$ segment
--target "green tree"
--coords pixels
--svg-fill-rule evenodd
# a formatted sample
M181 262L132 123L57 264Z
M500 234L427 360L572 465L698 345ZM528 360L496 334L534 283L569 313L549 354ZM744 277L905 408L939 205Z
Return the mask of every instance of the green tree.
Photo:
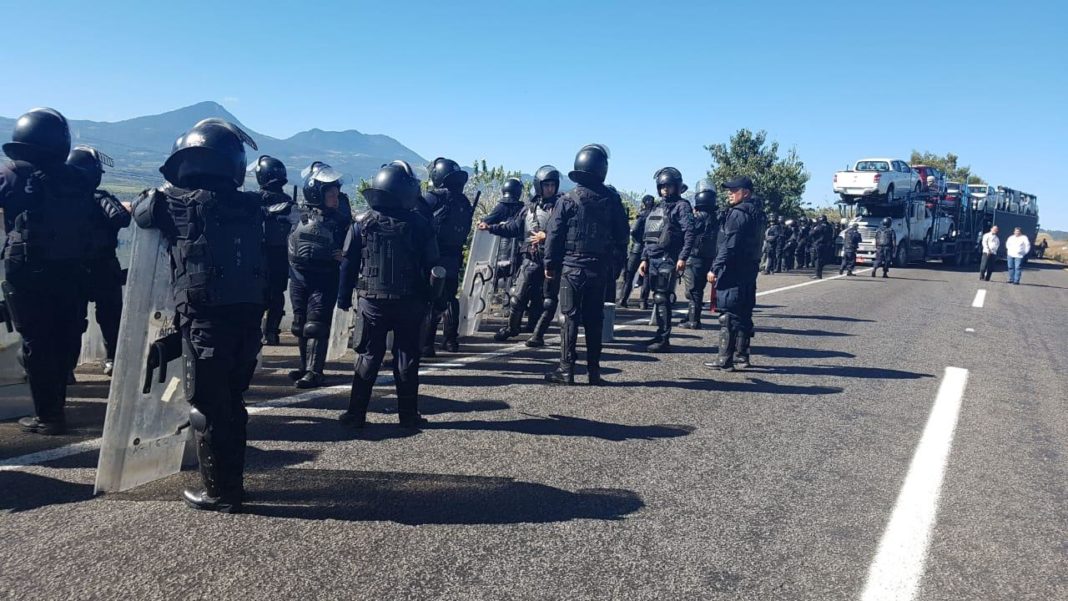
M926 151L921 153L913 149L910 159L910 165L928 165L939 169L945 173L948 180L970 184L981 184L985 182L982 178L971 172L970 166L962 166L958 165L959 156L951 153L942 156Z
M767 142L767 131L754 132L743 128L732 136L728 144L713 144L705 147L711 154L712 164L708 174L717 188L730 179L741 176L748 176L754 182L754 194L764 200L767 215L780 214L792 218L804 214L801 199L810 176L794 148L788 150L785 157L780 158L778 142Z

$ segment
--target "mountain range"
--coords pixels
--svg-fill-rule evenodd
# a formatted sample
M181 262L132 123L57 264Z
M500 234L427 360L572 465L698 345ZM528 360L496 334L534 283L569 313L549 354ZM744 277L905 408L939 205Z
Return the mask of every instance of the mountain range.
M112 157L115 164L105 176L104 186L118 192L135 192L146 187L159 185L163 179L158 170L167 157L176 138L198 121L210 117L225 119L244 129L257 143L259 150L247 149L249 163L262 154L272 155L286 163L291 184L298 182L300 171L316 160L324 161L345 174L348 183L356 183L362 178L369 179L381 165L395 159L407 160L425 177L426 159L389 136L363 133L355 130L338 131L308 130L283 139L261 134L246 126L223 106L215 102L203 102L157 115L139 117L116 122L100 122L84 120L69 120L73 144L85 144L95 147ZM9 141L16 119L0 117L0 139Z

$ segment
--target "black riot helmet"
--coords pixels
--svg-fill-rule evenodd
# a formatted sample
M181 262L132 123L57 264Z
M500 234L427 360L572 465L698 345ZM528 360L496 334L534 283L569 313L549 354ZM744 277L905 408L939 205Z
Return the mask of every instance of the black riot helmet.
M246 167L245 144L256 150L256 144L248 134L232 123L216 118L209 118L196 123L191 129L176 140L170 155L159 170L168 182L180 188L199 188L213 190L220 190L240 187L244 182Z
M601 144L590 144L581 148L574 159L574 170L569 173L568 177L576 183L587 186L599 184L603 184L607 176L610 153L607 147Z
M521 200L523 188L521 180L514 178L509 178L503 183L501 190L502 198L501 202L506 202L517 203Z
M658 192L662 186L674 186L675 194L680 194L685 190L685 186L683 185L682 176L678 169L671 167L666 167L657 171L654 177Z
M71 136L66 118L56 110L49 108L34 108L18 118L13 129L11 142L3 144L3 152L13 160L38 161L52 163L64 162L71 150Z
M414 207L420 191L420 183L414 174L412 167L406 161L397 160L382 166L372 179L370 186L361 192L370 206L374 209L396 208L409 209Z
M266 155L261 155L254 163L250 165L248 171L254 172L258 185L262 188L266 188L274 186L280 187L288 183L287 170L284 164L279 159Z
M73 168L84 180L88 186L95 190L100 185L105 166L113 168L113 160L107 155L90 146L79 145L72 149L66 161L67 165Z
M713 181L709 179L703 179L697 183L694 199L694 207L701 210L712 211L716 209L717 201L716 187Z
M305 205L318 208L323 208L325 204L325 192L331 188L337 188L339 191L343 184L341 173L322 161L316 161L302 171L301 175L304 181L302 192Z
M461 190L468 181L468 175L459 165L456 161L442 157L438 157L431 162L427 167L431 182L435 188L442 188L452 190Z
M642 197L641 202L641 210L651 210L655 204L655 197L647 194Z
M819 217L819 222L822 224L827 224L828 222L828 218L826 214L824 214Z
M892 219L889 217L884 217L881 223L885 227L891 227L892 223Z
M555 182L557 190L559 193L561 176L559 171L553 165L544 165L536 171L533 180L534 195L539 197L543 195L542 184L546 182Z

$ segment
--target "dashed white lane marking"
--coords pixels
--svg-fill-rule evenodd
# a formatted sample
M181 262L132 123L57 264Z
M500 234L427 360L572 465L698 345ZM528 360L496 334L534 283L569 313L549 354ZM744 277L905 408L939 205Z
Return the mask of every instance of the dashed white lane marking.
M868 573L866 584L861 597L862 601L912 601L919 591L932 530L935 523L942 484L969 370L953 367L947 367L935 401L904 482Z
M966 328L965 331L967 333L974 333L976 329L972 328Z
M984 289L978 289L975 297L971 306L974 308L982 308L984 304L987 291Z
M101 439L97 438L38 452L0 460L0 471L20 470L33 465L61 459L84 452L98 450L101 444ZM350 384L344 384L320 388L306 392L260 402L247 406L248 413L252 415L346 392L352 389ZM452 368L461 367L474 363L507 356L528 349L524 343L517 343L492 352L462 357L448 363L437 364L420 370L420 376ZM834 276L756 293L757 297L842 278L847 276ZM614 325L616 331L649 322L649 317L642 317ZM393 382L393 376L388 373L377 378L376 386L390 386ZM869 270L860 270L856 273L861 273ZM685 310L675 312L685 314Z

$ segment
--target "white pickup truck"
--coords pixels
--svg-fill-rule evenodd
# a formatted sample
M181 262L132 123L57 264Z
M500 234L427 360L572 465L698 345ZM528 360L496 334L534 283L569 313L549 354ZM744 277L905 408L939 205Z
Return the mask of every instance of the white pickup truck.
M906 161L884 158L870 158L857 161L852 169L834 173L833 189L835 193L839 194L843 202L851 204L864 200L870 200L889 203L904 199L912 192L918 193L922 187L919 177Z

